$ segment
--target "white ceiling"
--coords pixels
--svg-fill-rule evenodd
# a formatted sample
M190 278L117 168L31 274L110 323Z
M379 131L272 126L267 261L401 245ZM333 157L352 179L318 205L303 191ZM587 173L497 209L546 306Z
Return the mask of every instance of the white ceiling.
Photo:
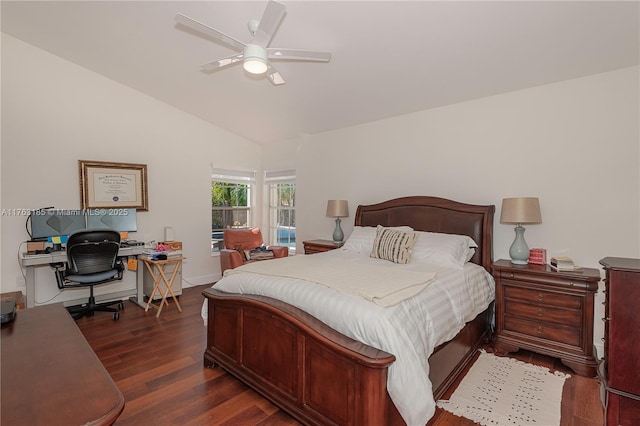
M231 1L75 1L1 1L1 31L256 142L267 143L359 124L468 100L639 64L639 1L603 2L443 1L302 1L282 0L288 10L270 45L274 47L331 51L330 63L274 62L287 84L275 87L264 77L249 76L238 64L213 73L202 73L200 65L234 53L230 48L177 26L174 18L177 13L185 14L246 43L252 39L246 27L248 19L259 19L267 2Z

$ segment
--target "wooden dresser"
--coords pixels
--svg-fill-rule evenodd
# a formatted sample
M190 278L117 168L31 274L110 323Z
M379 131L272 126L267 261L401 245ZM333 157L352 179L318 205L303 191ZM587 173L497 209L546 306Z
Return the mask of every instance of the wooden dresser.
M599 262L605 269L604 355L598 371L605 409L605 426L634 426L640 424L640 259L606 257Z
M598 289L600 274L598 269L585 268L570 272L555 272L547 265L514 265L508 260L499 260L493 264L493 273L496 283L495 307L496 311L496 321L493 345L496 352L500 354L517 351L521 348L558 358L579 375L590 377L596 376L597 366L593 345L594 296Z

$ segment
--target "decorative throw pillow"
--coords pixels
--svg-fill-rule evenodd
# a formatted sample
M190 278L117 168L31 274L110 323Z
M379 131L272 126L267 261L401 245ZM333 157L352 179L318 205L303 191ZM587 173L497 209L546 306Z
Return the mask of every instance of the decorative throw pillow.
M400 264L405 264L410 261L411 249L417 238L417 234L413 232L404 232L378 225L376 235L370 257L388 260Z

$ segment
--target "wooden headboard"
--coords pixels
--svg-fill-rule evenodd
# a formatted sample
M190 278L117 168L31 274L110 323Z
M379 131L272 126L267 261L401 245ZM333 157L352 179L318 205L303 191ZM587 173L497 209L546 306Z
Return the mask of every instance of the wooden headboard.
M479 245L471 262L481 265L490 273L493 253L492 248L493 220L495 209L495 205L474 205L461 203L443 198L424 196L412 196L398 198L371 205L359 205L356 212L354 226L375 226L379 224L385 226L410 226L417 231L435 232L470 236Z

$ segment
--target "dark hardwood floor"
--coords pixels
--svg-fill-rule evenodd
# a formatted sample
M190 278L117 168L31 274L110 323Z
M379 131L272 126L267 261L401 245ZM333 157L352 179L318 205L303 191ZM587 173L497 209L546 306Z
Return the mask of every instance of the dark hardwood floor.
M125 408L116 425L262 425L300 425L295 420L253 391L218 368L203 368L203 354L205 347L205 328L200 314L203 298L201 292L209 285L184 289L179 300L184 311L180 314L173 303L163 309L160 319L155 317L155 310L146 311L127 301L118 321L113 321L111 314L98 312L94 316L78 320L77 324L125 397ZM596 379L587 379L573 374L564 385L561 426L603 426L603 415ZM510 356L524 361L568 372L556 359L521 351ZM430 424L459 426L474 425L472 421L458 417L439 409Z

